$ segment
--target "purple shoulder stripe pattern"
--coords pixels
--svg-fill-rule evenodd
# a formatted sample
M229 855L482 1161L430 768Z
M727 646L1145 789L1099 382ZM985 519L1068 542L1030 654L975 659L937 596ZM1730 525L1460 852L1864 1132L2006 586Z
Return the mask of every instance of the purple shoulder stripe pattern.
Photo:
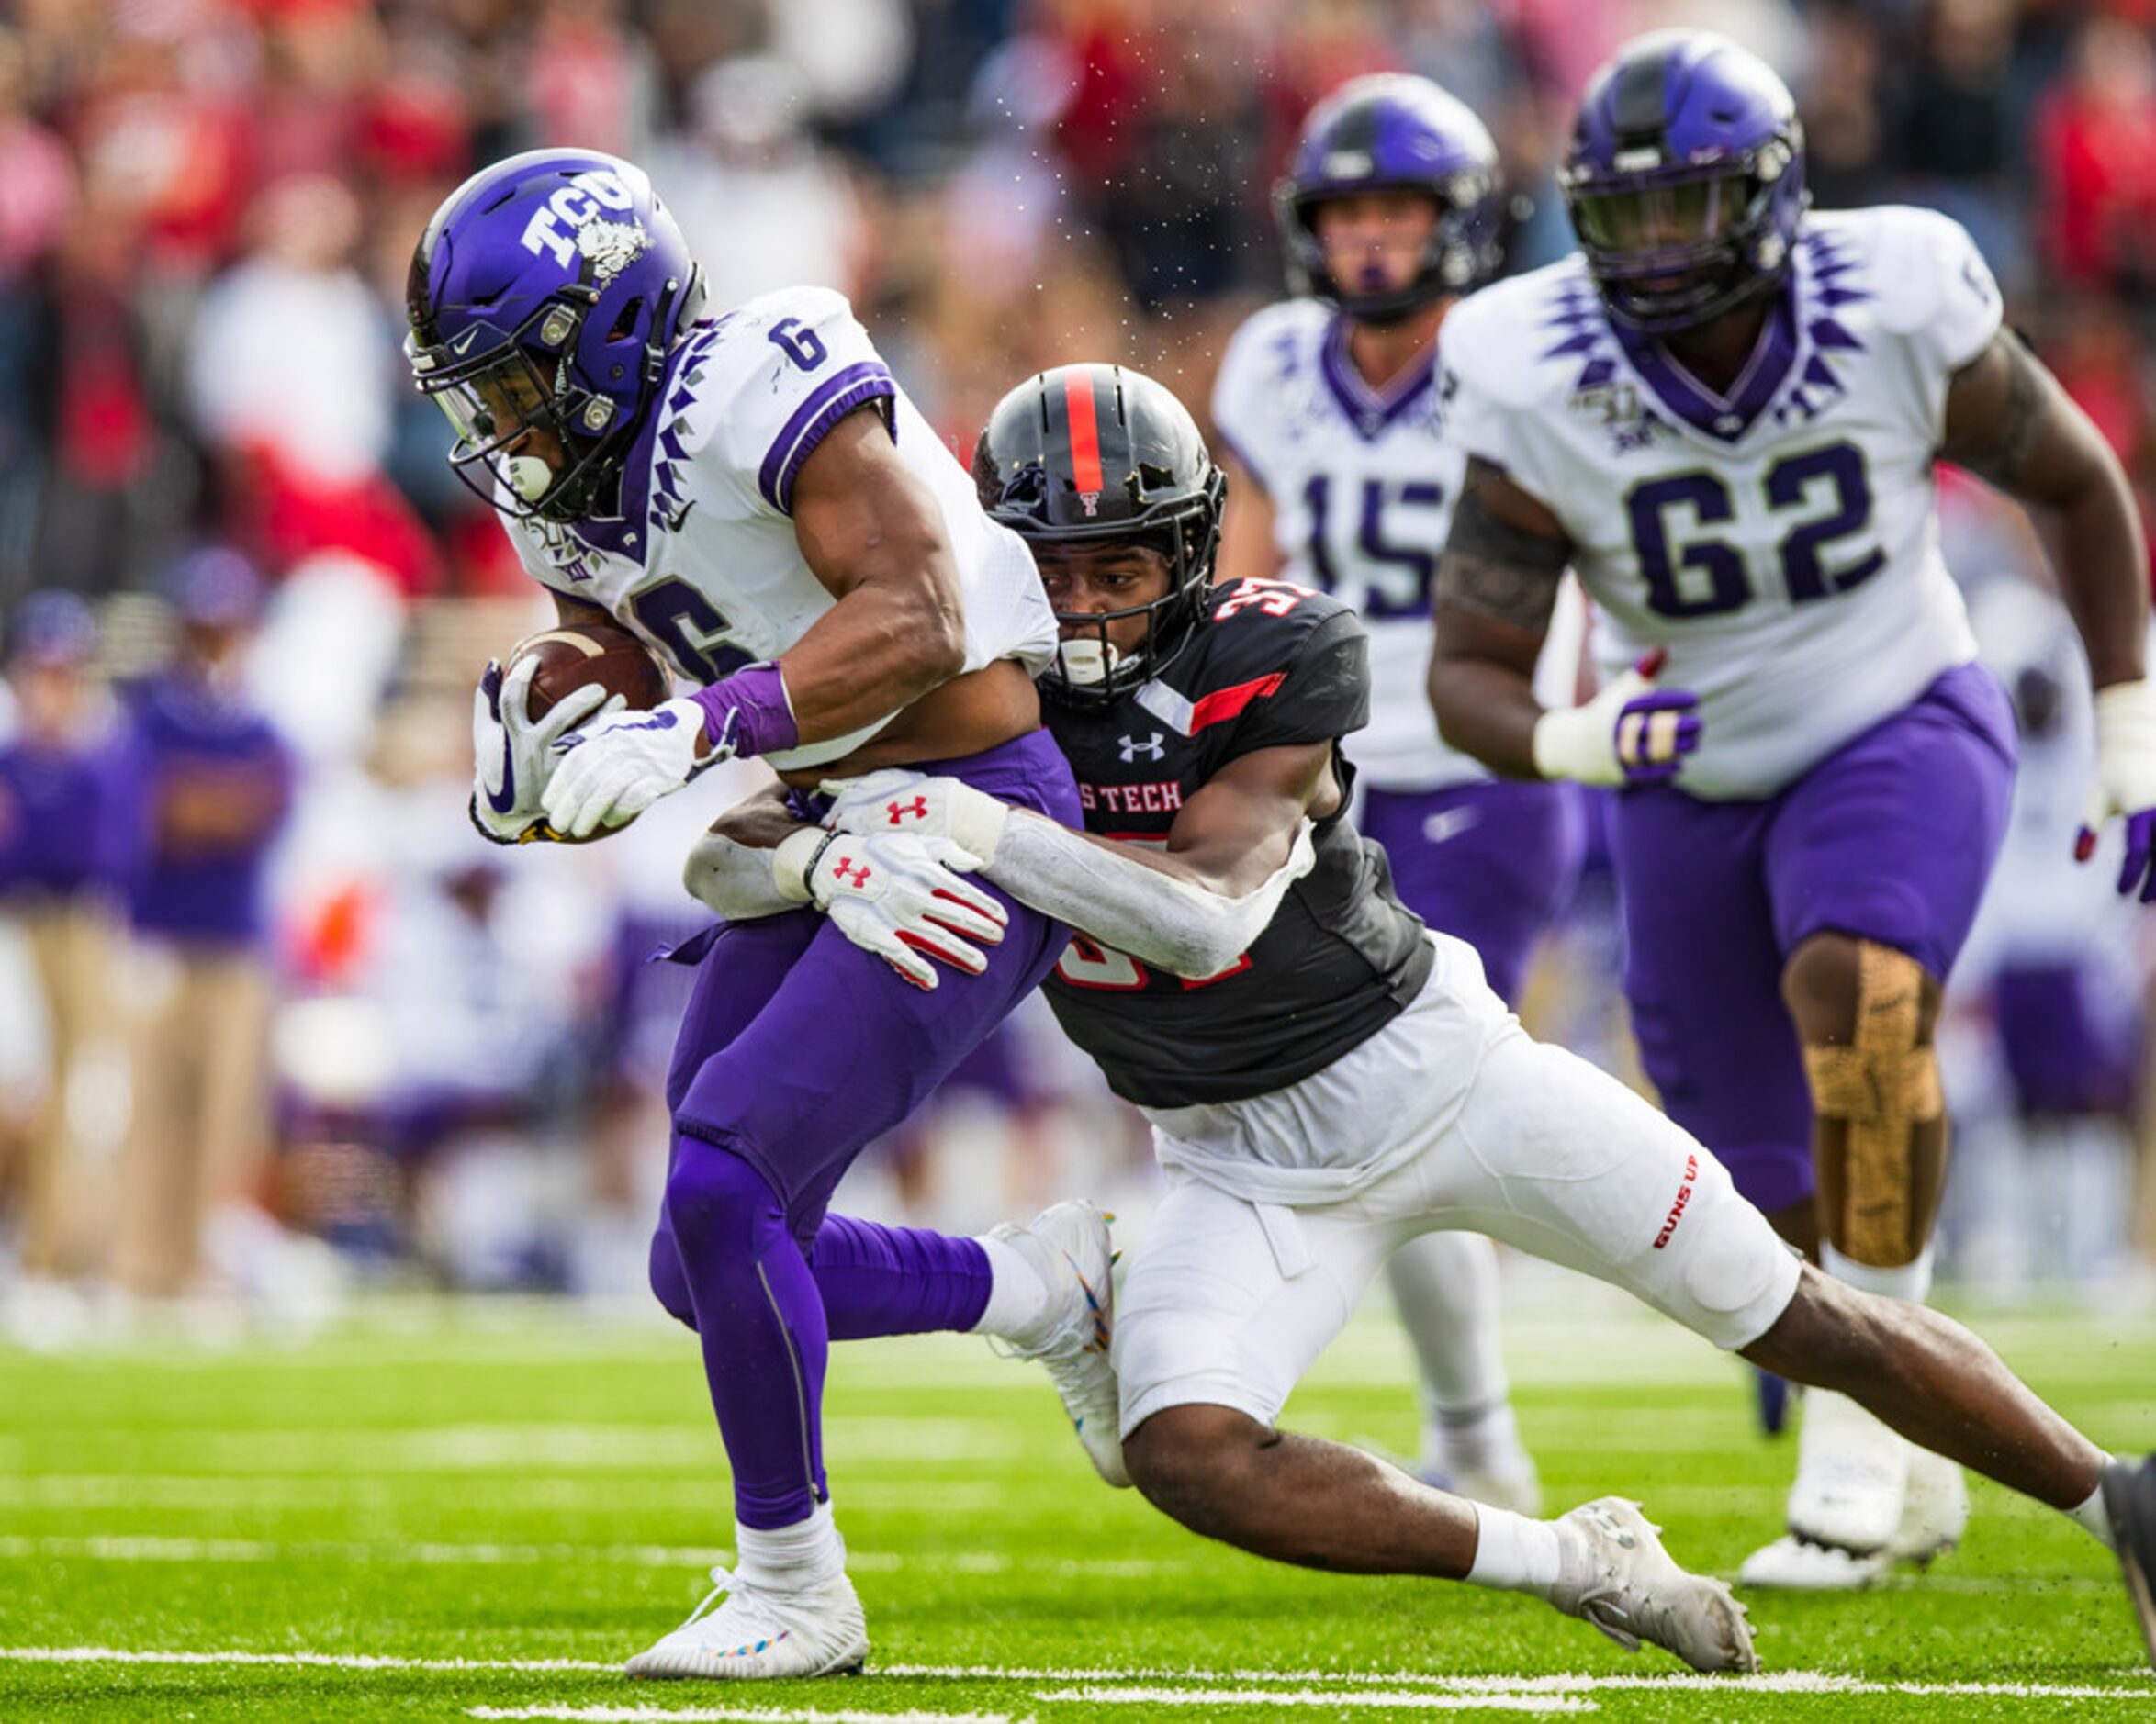
M1852 356L1865 351L1865 341L1839 318L1843 308L1870 300L1874 296L1847 281L1856 261L1845 252L1836 235L1815 226L1807 226L1799 236L1799 263L1792 292L1802 295L1803 317L1812 349L1799 381L1775 410L1780 424L1810 422L1847 393L1848 385L1841 371Z
M765 499L782 513L790 514L792 487L800 467L840 418L870 400L894 398L896 385L888 368L880 361L863 361L847 367L823 382L792 416L770 445L758 472L758 487ZM884 416L895 437L895 422L888 407Z

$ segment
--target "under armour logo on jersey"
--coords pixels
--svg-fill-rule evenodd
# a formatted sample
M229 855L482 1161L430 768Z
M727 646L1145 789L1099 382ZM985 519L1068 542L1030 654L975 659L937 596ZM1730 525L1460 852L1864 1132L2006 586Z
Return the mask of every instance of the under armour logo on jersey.
M1140 742L1127 734L1117 740L1121 761L1131 764L1141 754L1151 760L1160 761L1164 756L1164 736L1156 730L1147 740Z
M916 796L909 804L894 801L886 804L887 823L894 826L902 824L908 818L924 821L927 818L927 803L925 796Z
M839 858L833 870L834 879L842 886L849 882L855 890L862 890L870 877L871 869L867 864L852 865L850 856Z

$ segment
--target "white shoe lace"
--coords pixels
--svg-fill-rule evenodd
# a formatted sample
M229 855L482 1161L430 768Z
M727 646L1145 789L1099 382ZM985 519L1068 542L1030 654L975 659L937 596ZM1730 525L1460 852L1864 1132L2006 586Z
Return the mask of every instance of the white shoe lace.
M679 1626L682 1629L690 1628L713 1612L719 1604L735 1591L736 1584L730 1571L722 1565L713 1567L708 1573L713 1588Z

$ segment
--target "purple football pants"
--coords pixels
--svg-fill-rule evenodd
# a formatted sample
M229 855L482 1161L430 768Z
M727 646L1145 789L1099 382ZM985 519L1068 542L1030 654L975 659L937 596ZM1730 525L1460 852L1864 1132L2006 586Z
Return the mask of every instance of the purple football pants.
M1780 992L1786 958L1811 935L1832 931L1900 949L1943 982L1966 938L2004 833L2016 754L2014 722L2004 692L1988 671L1971 664L1943 674L1914 703L1853 740L1770 799L1708 802L1665 785L1627 789L1617 798L1611 834L1628 946L1625 984L1644 1066L1670 1115L1715 1151L1750 1202L1771 1214L1812 1193L1812 1109L1798 1036Z
M821 1450L820 1403L828 1340L972 1327L989 1297L986 1258L975 1241L825 1215L844 1171L868 1143L905 1118L1047 974L1067 941L1067 929L1006 899L1010 928L979 979L947 970L934 992L918 990L813 911L722 927L678 954L702 966L679 1036L667 1091L674 1127L668 1179L652 1252L652 1285L663 1305L700 1335L711 1396L734 1476L737 1519L768 1529L802 1521L828 1495ZM980 756L923 766L1073 826L1082 821L1069 767L1043 730Z
M1466 783L1419 793L1369 789L1361 819L1361 830L1385 846L1399 898L1427 924L1476 947L1491 988L1510 1005L1516 1005L1534 948L1544 931L1568 904L1579 877L1586 844L1585 815L1578 786L1499 780Z

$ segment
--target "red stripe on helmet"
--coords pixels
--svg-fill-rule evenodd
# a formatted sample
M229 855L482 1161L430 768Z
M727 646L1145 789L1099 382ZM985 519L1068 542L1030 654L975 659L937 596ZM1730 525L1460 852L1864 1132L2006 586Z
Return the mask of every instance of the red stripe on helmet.
M1074 366L1065 373L1065 404L1071 430L1073 488L1081 493L1099 493L1104 489L1097 423L1091 370Z

